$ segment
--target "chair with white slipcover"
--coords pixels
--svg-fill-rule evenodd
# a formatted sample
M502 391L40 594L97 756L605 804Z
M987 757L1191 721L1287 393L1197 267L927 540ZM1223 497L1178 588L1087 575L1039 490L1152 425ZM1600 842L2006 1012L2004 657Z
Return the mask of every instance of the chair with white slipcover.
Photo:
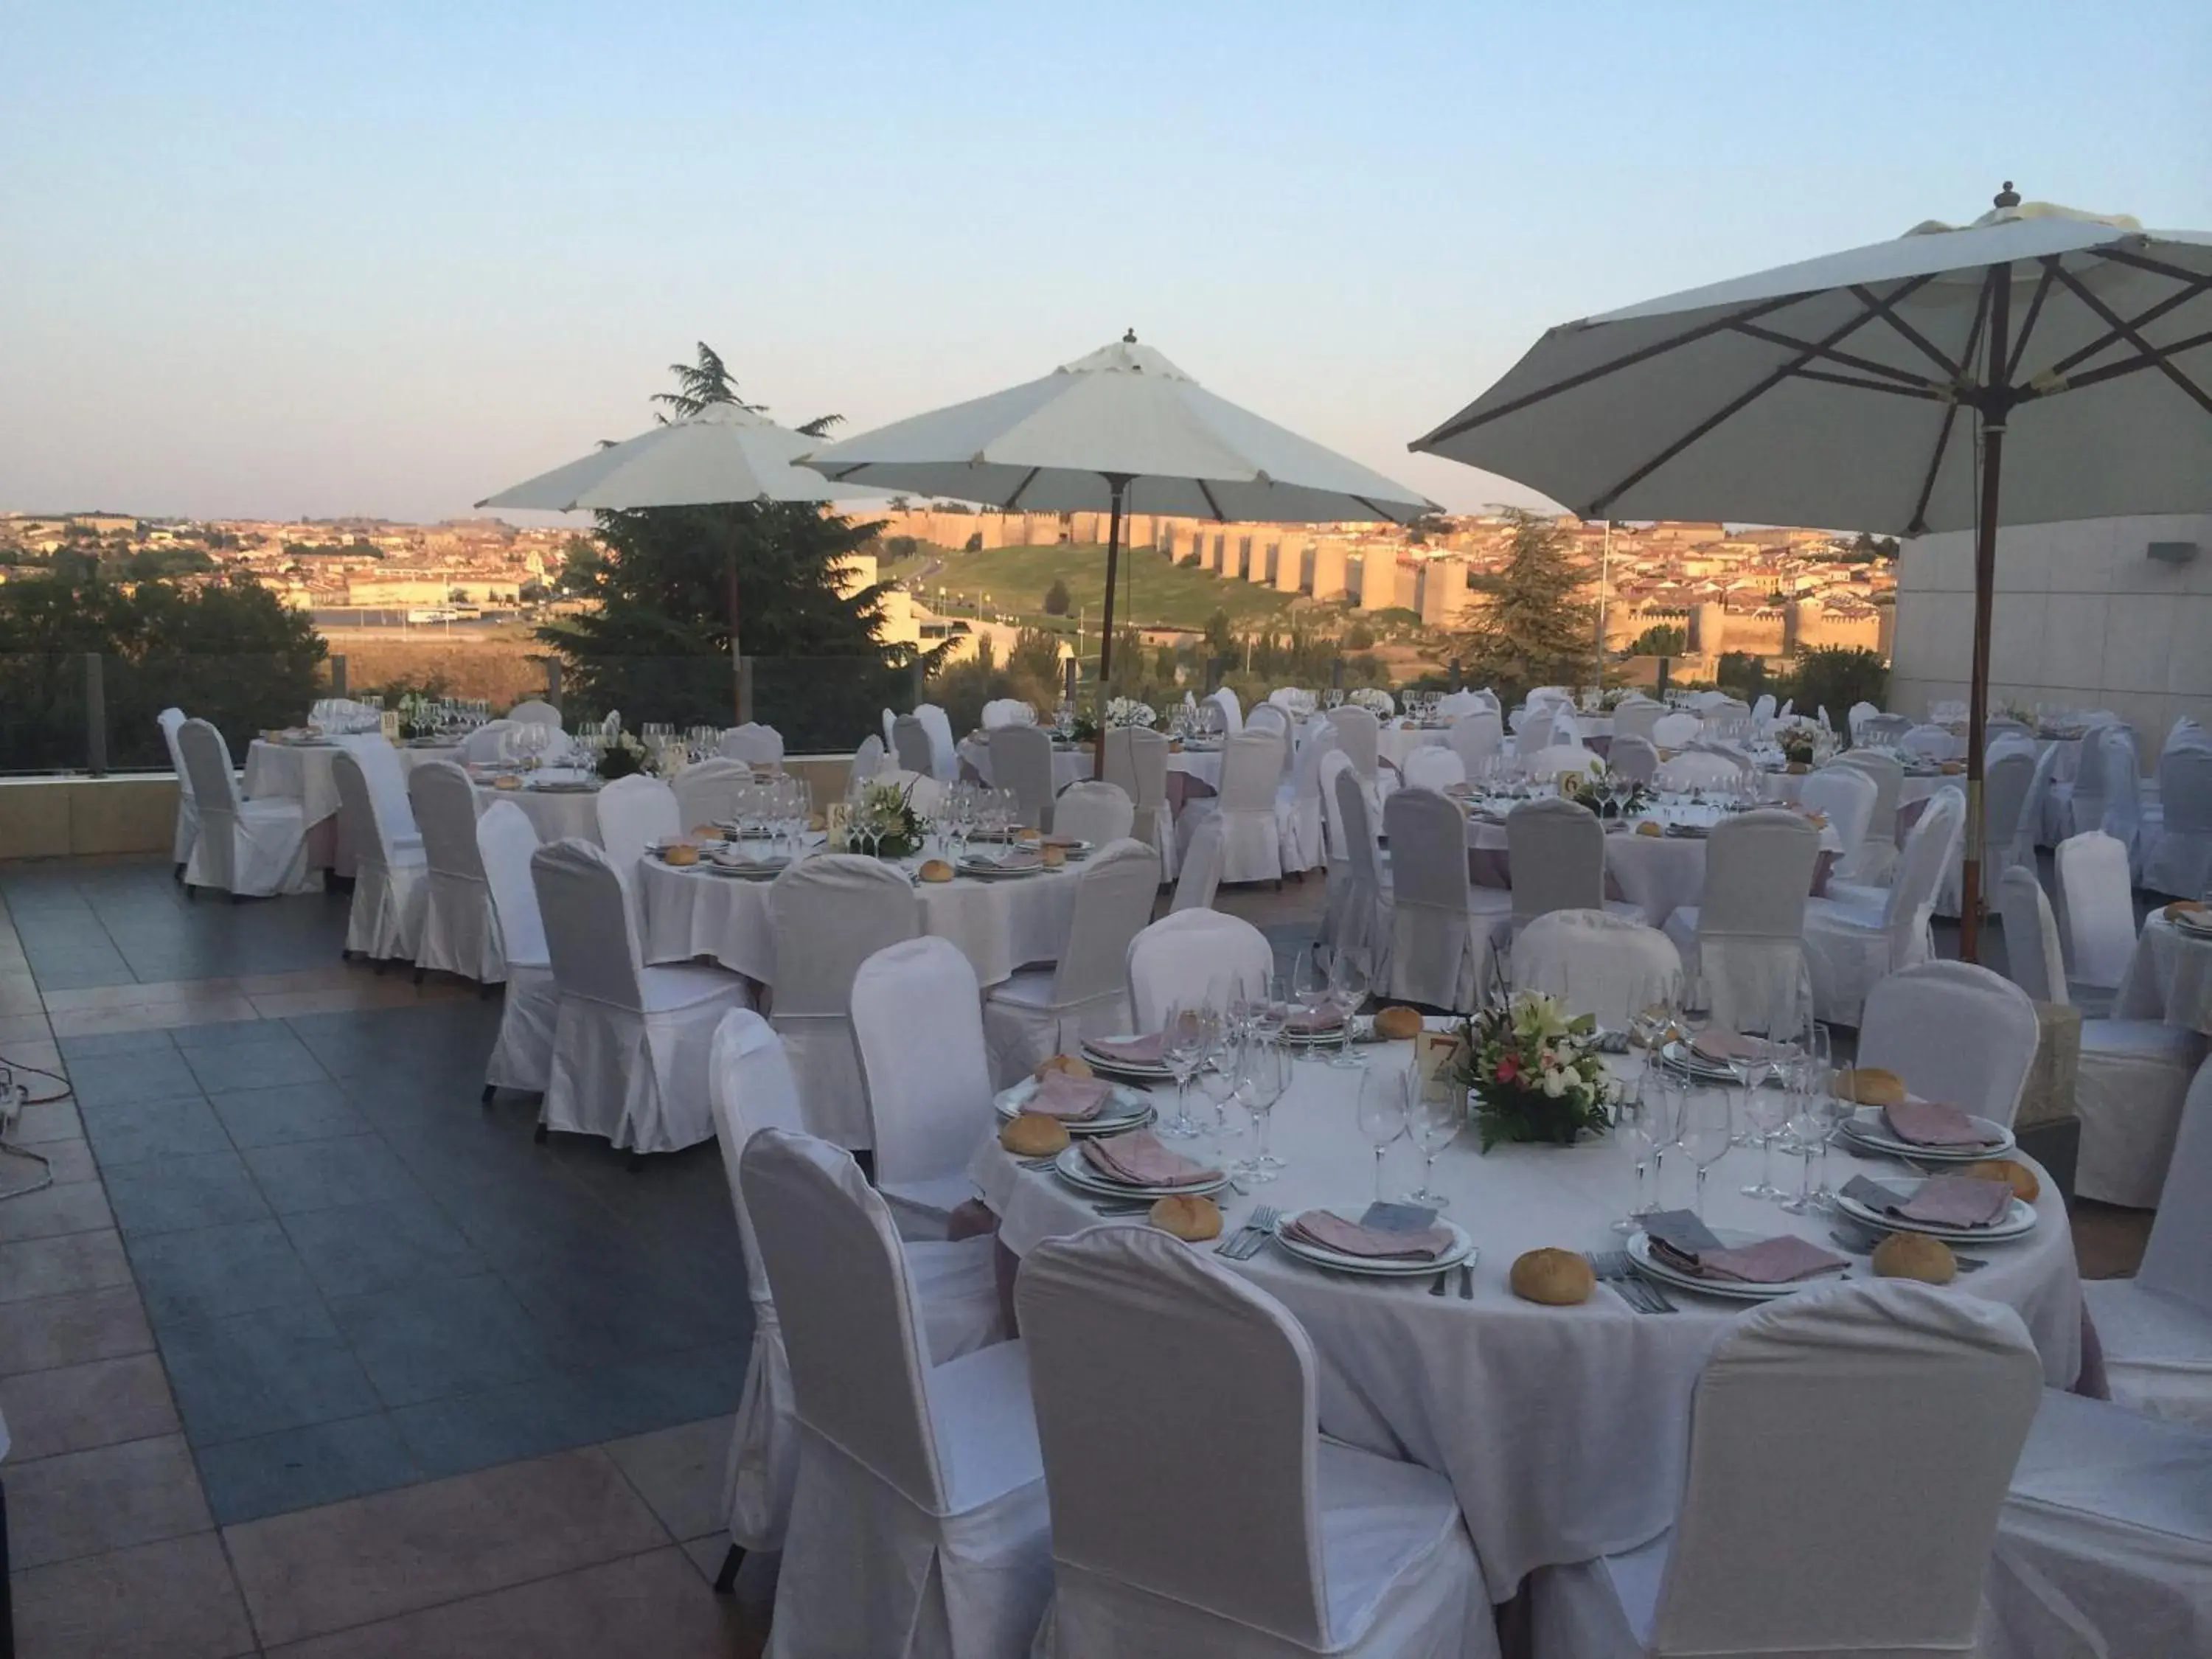
M993 1084L981 1018L981 990L972 965L957 945L939 937L922 935L884 947L860 965L849 995L854 1039L860 1062L873 1157L873 1180L907 1237L943 1239L953 1211L976 1194L964 1166L995 1124Z
M2011 738L2027 741L2032 744L2034 741L2033 732L2025 722L2010 717L1993 715L1986 719L1984 725L1984 744L1993 748L2000 739Z
M1158 857L1142 842L1127 836L1103 843L1077 878L1073 915L1058 963L1049 968L1022 969L990 989L984 1000L982 1017L992 1076L999 1086L1010 1086L1042 1061L1057 1054L1076 1054L1083 1040L1128 1031L1127 957L1129 944L1148 922L1160 883Z
M2102 826L2105 832L2121 841L2128 849L2131 880L2140 876L2143 857L2157 837L2162 819L2158 806L2144 802L2138 755L2132 728L2116 723L2103 728L2098 738L2105 757L2105 775L2107 792Z
M1224 733L1234 737L1243 730L1243 717L1241 704L1234 690L1224 684L1212 693L1208 700L1219 709L1224 723Z
M1223 880L1231 884L1281 880L1283 871L1276 803L1281 759L1280 739L1267 732L1242 732L1227 739L1223 746L1220 793L1215 802L1196 801L1186 805L1185 819L1194 831L1197 823L1209 816L1220 823L1224 841Z
M192 781L200 830L187 860L184 879L188 890L205 886L230 893L235 898L304 892L315 884L307 863L306 826L301 801L283 797L243 798L228 747L217 727L197 717L179 726L178 741Z
M356 871L345 939L345 952L378 963L415 960L422 934L428 872L421 842L403 848L395 845L395 828L370 787L359 758L351 749L341 746L332 758L332 773L339 797L341 828L356 854Z
M1301 872L1327 865L1328 858L1321 777L1322 759L1335 749L1334 731L1325 725L1297 750L1289 779L1278 787L1275 808L1281 861L1285 872Z
M1047 832L1054 829L1054 755L1050 734L1035 726L1007 725L987 732L993 787L1014 793L1023 823Z
M1938 763L1962 758L1963 740L1946 726L1929 724L1912 726L1899 741L1897 746L1910 754Z
M1656 745L1655 732L1657 723L1668 712L1665 704L1645 697L1631 696L1617 705L1613 713L1613 732L1615 741L1626 737L1636 738Z
M1511 964L1515 989L1537 991L1558 999L1571 1015L1589 1014L1604 1031L1626 1032L1645 1009L1671 1004L1681 984L1682 961L1675 945L1664 933L1629 917L1595 909L1562 909L1549 912L1531 921L1514 943Z
M864 1090L850 1018L850 990L860 965L878 950L915 937L921 930L920 906L909 879L895 868L860 854L819 854L794 863L773 879L767 902L775 950L775 975L767 1000L769 1018L786 1048L805 1105L808 1132L848 1149L865 1150L871 1145Z
M1820 836L1806 818L1788 810L1762 809L1729 817L1714 827L1707 842L1705 884L1699 904L1677 907L1664 924L1686 968L1700 975L1709 989L1712 1020L1727 1030L1781 1035L1802 1029L1807 998L1805 920L1820 851Z
M1460 757L1466 776L1475 776L1484 761L1501 752L1503 741L1502 724L1495 709L1480 708L1455 718L1448 733L1448 746Z
M1692 750L1680 752L1659 763L1653 778L1655 787L1662 791L1677 792L1733 786L1741 781L1743 769L1729 757L1708 751Z
M1264 731L1281 739L1286 755L1292 744L1292 726L1288 714L1279 706L1263 702L1254 707L1243 728L1247 731Z
M1846 715L1847 735L1854 746L1870 741L1862 734L1866 720L1881 716L1882 711L1873 702L1862 700L1850 706Z
M751 1134L740 1159L740 1188L765 1266L788 1361L799 1451L771 1623L774 1655L1025 1655L1051 1595L1049 1522L1022 1342L1006 1340L936 1364L924 1345L928 1319L889 1211L848 1155L823 1140L771 1127Z
M2068 961L2068 977L2082 1005L2103 1012L2124 977L2136 946L2137 936L2126 848L2119 840L2098 830L2067 838L2054 852L2054 869Z
M1855 767L1829 764L1803 777L1800 799L1807 809L1822 813L1846 855L1858 848L1866 838L1876 806L1880 787L1870 775Z
M1555 909L1601 909L1644 921L1638 906L1605 898L1605 831L1591 809L1569 799L1548 797L1519 802L1507 813L1505 824L1510 878L1510 927L1515 935L1538 916Z
M1408 752L1401 768L1405 787L1440 792L1465 783L1467 776L1463 762L1449 747L1437 744L1424 744Z
M848 786L872 780L884 764L886 753L884 739L871 732L856 748L848 772Z
M2108 803L2107 751L2104 741L2106 732L2118 723L2111 716L2090 716L2081 739L2072 779L2054 781L2051 792L2055 834L2060 841L2082 832L2104 830Z
M2040 1029L2033 1002L2020 987L1985 967L1954 960L1934 960L1899 970L1875 984L1864 1000L1855 1063L1890 1071L1917 1098L1950 1103L1973 1115L2010 1127L2039 1044Z
M723 757L715 757L689 765L676 775L671 786L677 805L678 821L684 833L703 826L727 824L737 821L739 792L753 781L752 769L745 762Z
M1333 952L1349 952L1354 961L1364 962L1372 981L1387 982L1389 952L1394 933L1390 913L1393 898L1389 875L1384 867L1366 791L1348 763L1334 773L1339 820L1345 833L1346 863L1342 902L1334 910L1335 927L1323 939Z
M1151 845L1160 858L1164 878L1173 878L1177 868L1177 843L1174 819L1165 788L1170 742L1163 734L1147 728L1114 727L1105 735L1103 781L1115 784L1129 795L1135 811L1131 834Z
M1854 745L1887 748L1901 747L1904 738L1914 728L1914 724L1906 715L1881 712L1869 716L1855 726Z
M1875 981L1891 973L1926 961L1934 955L1931 921L1938 887L1963 828L1964 795L1948 786L1931 797L1900 854L1895 878L1878 903L1818 896L1807 900L1804 928L1806 957L1816 1017L1825 1021L1856 1026L1867 994Z
M2072 1190L2079 1196L2141 1209L2156 1206L2192 1078L2206 1051L2203 1036L2157 1020L2084 1018L2081 1022L2074 1101L2081 1133ZM2034 1000L2065 1006L2069 996L2055 915L2032 866L2014 866L1999 879L1994 898L2002 922L2009 976Z
M1456 805L1433 789L1409 787L1394 793L1383 805L1384 832L1391 845L1393 887L1387 975L1376 983L1382 995L1460 1012L1473 1012L1488 983L1494 938L1510 921L1512 896L1496 888L1474 886L1469 879L1466 820Z
M1328 713L1326 722L1335 732L1339 746L1352 762L1355 770L1373 795L1378 785L1380 724L1372 711L1348 702Z
M1737 1318L1707 1359L1692 1399L1682 1504L1672 1528L1637 1549L1535 1574L1531 1588L1534 1659L1607 1659L1650 1655L1969 1656L1975 1651L1985 1571L2007 1486L2041 1396L2041 1364L2018 1314L2000 1302L1899 1279L1811 1291L1765 1304Z
M463 738L455 758L465 764L488 764L499 762L507 757L507 735L520 723L509 719L495 719L477 726Z
M2142 1262L2133 1279L2084 1281L2082 1290L2087 1310L2094 1325L2114 1401L2151 1415L2212 1429L2212 1279L2205 1271L2212 1257L2212 1060L2201 1065L2190 1087Z
M485 1073L484 1099L488 1103L501 1088L542 1095L549 1086L558 1009L558 994L530 863L539 842L536 830L523 810L509 800L492 803L472 827L494 912L505 972L501 1026Z
M1527 757L1552 745L1556 705L1547 703L1540 706L1532 701L1516 712L1514 727L1516 755Z
M2047 1388L2002 1509L1984 1593L1988 1608L1979 1652L1989 1659L2165 1659L2166 1656L2212 1652L2212 1431L2148 1417L2112 1403Z
M1265 936L1249 922L1217 911L1196 908L1174 912L1139 931L1131 942L1127 958L1132 1019L1136 1031L1147 1034L1164 1029L1169 1006L1218 996L1224 1007L1231 996L1264 994L1275 969L1273 951Z
M933 775L933 759L929 734L918 716L911 714L896 716L891 727L891 750L899 769L925 777Z
M636 866L648 850L682 837L684 827L673 790L659 779L640 772L608 782L593 799L602 847L627 889L635 890Z
M1053 833L1061 838L1087 842L1095 848L1130 837L1134 823L1134 806L1128 794L1116 784L1092 779L1069 786L1054 802Z
M921 723L929 742L931 763L927 769L930 775L941 784L954 782L958 777L957 744L947 713L939 706L930 702L917 703L914 715Z
M541 699L532 698L520 702L508 709L505 718L514 722L547 726L557 730L562 727L562 712L552 704Z
M1034 726L1036 722L1036 712L1033 705L1019 698L1000 698L987 701L981 712L981 726L987 732L1008 725Z
M173 841L172 858L176 876L181 880L198 831L198 818L191 779L176 733L187 718L180 708L171 707L160 711L157 720L178 784L179 794Z
M416 961L420 970L447 972L488 985L506 978L506 960L494 911L494 900L480 849L475 788L463 769L450 761L433 760L418 764L408 776L407 787L428 860L427 906Z
M781 769L785 754L784 740L778 729L764 724L750 721L724 729L718 743L719 757L740 763L750 769Z
M1217 818L1200 822L1182 856L1182 864L1170 902L1170 912L1212 908L1219 884L1222 865L1222 829Z
M2182 744L2169 743L2159 764L2159 791L2163 819L2142 860L2142 885L2152 891L2184 897L2197 897L2212 892L2212 750L2198 741Z
M1904 777L1903 765L1893 757L1875 749L1850 749L1837 757L1832 765L1856 769L1873 780L1875 786L1875 805L1862 839L1856 845L1845 842L1836 873L1840 878L1865 884L1886 884L1893 878L1899 851L1897 840L1898 817Z
M1324 1653L1352 1659L1493 1659L1497 1637L1477 1559L1449 1481L1431 1470L1325 1438L1317 1429L1320 1368L1306 1331L1274 1297L1152 1227L1101 1225L1042 1244L1025 1260L1016 1292L1051 1504L1055 1593L1034 1652L1042 1659L1086 1659L1106 1655L1207 1655L1209 1659L1304 1659ZM1172 1504L1149 1501L1167 1491L1188 1494Z
M1655 781L1661 763L1656 746L1645 737L1615 733L1607 754L1606 763L1608 770L1640 784L1650 785Z
M1674 711L1662 714L1654 723L1650 735L1656 746L1663 751L1682 750L1697 738L1702 729L1702 722L1697 714L1686 711Z
M1569 772L1588 776L1603 772L1603 759L1578 743L1557 742L1528 755L1523 765L1529 778L1549 782Z
M1763 693L1757 698L1751 709L1751 718L1762 729L1771 724L1776 716L1777 699L1770 693Z
M725 1012L750 1002L745 981L718 968L690 964L647 967L642 960L636 921L622 882L605 850L577 837L540 847L532 856L532 872L558 996L550 1078L539 1109L539 1138L550 1130L592 1134L637 1155L678 1151L712 1137L714 1130L707 1103L708 1062L714 1029Z
M732 1541L715 1587L731 1590L744 1553L781 1550L799 1462L798 1429L780 1321L739 1177L742 1155L753 1133L769 1129L803 1133L803 1119L795 1081L777 1036L757 1012L739 1008L724 1015L714 1034L708 1081L719 1146L741 1241L754 1328L750 1350L726 1464L725 1511ZM909 1242L902 1249L923 1316L925 1345L933 1362L941 1364L1004 1339L1005 1332L988 1235L957 1241Z

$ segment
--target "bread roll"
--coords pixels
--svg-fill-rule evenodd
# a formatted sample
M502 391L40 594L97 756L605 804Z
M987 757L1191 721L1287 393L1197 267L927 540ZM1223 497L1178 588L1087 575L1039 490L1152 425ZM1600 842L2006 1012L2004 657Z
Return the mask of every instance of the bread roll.
M955 879L955 872L952 866L943 859L930 859L921 866L918 873L920 880L931 883L945 883Z
M1850 1098L1861 1104L1879 1107L1904 1104L1907 1098L1907 1092L1902 1079L1894 1073L1881 1067L1845 1067L1845 1076L1850 1089Z
M495 789L507 791L520 790L522 786L522 781L520 776L513 775L500 775L494 778L492 787Z
M661 848L661 854L665 862L672 866L695 866L699 860L699 849L696 845L684 842L668 843Z
M1065 848L1047 842L1042 846L1040 851L1041 863L1045 869L1054 869L1063 867L1067 860Z
M1224 1223L1218 1206L1211 1197L1178 1194L1162 1197L1154 1202L1147 1216L1151 1224L1187 1243L1201 1243L1218 1237Z
M1996 1159L1978 1162L1966 1167L1960 1173L1970 1177L2004 1182L2010 1185L2015 1197L2026 1202L2033 1202L2040 1195L2039 1182L2033 1170L2024 1164L2010 1159Z
M1885 1238L1872 1254L1872 1267L1877 1276L1908 1279L1938 1285L1951 1283L1957 1272L1956 1259L1948 1243L1918 1233L1896 1232Z
M690 832L690 837L701 841L718 841L728 839L723 829L717 825L703 823L693 827Z
M1510 1285L1514 1293L1522 1299L1545 1305L1575 1305L1585 1302L1594 1292L1595 1279L1591 1266L1578 1254L1553 1247L1527 1251L1515 1261L1510 1273Z
M1042 1113L1020 1113L1000 1127L999 1138L1003 1149L1019 1157L1030 1158L1055 1155L1068 1146L1071 1140L1065 1123Z
M1094 1076L1093 1068L1080 1057L1062 1054L1054 1055L1042 1061L1033 1070L1032 1076L1041 1080L1048 1073L1057 1072L1079 1079L1088 1079Z
M1423 1030L1423 1018L1416 1010L1401 1006L1392 1006L1382 1009L1375 1018L1375 1029L1378 1036L1389 1041L1410 1041Z
M2163 906L2162 914L2166 920L2173 921L2185 915L2194 915L2204 913L2209 908L2203 902L2190 899L2178 899Z
M1638 823L1636 828L1635 833L1651 837L1662 837L1664 834L1663 825L1655 820L1646 819Z

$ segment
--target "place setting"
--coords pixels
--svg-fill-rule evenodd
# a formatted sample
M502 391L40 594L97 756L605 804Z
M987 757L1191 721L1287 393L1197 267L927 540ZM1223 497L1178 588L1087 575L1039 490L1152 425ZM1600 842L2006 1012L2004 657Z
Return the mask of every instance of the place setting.
M994 1107L1002 1122L1010 1123L1027 1114L1052 1119L1070 1137L1111 1136L1150 1125L1156 1115L1152 1098L1146 1091L1091 1074L1091 1068L1067 1056L1055 1056L1030 1075L994 1097Z

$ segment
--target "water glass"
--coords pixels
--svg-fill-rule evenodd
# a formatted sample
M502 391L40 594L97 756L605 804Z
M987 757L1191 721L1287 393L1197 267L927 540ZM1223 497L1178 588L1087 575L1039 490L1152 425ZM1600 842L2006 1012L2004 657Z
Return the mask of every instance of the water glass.
M1354 1051L1352 1038L1354 1016L1368 997L1369 976L1366 968L1350 951L1336 951L1328 975L1328 994L1343 1016L1336 1053L1328 1064L1336 1068L1357 1068L1365 1065L1364 1058Z
M1203 1001L1170 1004L1164 1030L1163 1060L1177 1082L1176 1116L1158 1127L1158 1133L1172 1139L1194 1139L1202 1133L1202 1127L1188 1113L1189 1085L1212 1052L1218 1036L1218 1017Z
M1273 1182L1287 1164L1270 1151L1269 1138L1273 1109L1290 1085L1290 1057L1279 1040L1255 1037L1243 1046L1240 1089L1255 1123L1255 1140L1254 1156L1244 1163L1240 1172L1247 1181L1259 1184Z
M1695 1211L1702 1221L1705 1215L1705 1192L1709 1170L1729 1152L1732 1128L1729 1092L1724 1089L1698 1087L1686 1081L1677 1141L1695 1168Z
M1792 1103L1789 1091L1763 1088L1759 1085L1777 1069L1777 1050L1784 1047L1763 1039L1750 1039L1758 1045L1753 1054L1733 1064L1745 1082L1745 1119L1762 1152L1759 1180L1741 1189L1744 1196L1777 1202L1787 1195L1771 1182L1773 1142L1792 1115Z
M1419 1187L1407 1195L1407 1201L1441 1210L1449 1205L1449 1197L1436 1189L1433 1173L1437 1156L1459 1133L1466 1120L1463 1101L1459 1092L1448 1086L1425 1090L1415 1077L1409 1083L1408 1127L1424 1155L1422 1178Z
M1383 1159L1389 1146L1407 1133L1411 1073L1407 1069L1392 1066L1363 1069L1357 1115L1358 1128L1375 1152L1374 1199L1378 1203L1383 1200Z

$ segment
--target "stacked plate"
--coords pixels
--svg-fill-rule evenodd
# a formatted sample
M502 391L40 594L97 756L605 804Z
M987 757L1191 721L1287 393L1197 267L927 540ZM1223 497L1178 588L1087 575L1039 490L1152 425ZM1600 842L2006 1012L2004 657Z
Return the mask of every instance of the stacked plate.
M1928 1163L1969 1163L2005 1156L2014 1149L2016 1140L2009 1129L1993 1121L1972 1117L1968 1120L1985 1138L1983 1142L1966 1146L1930 1146L1905 1140L1889 1130L1880 1107L1858 1107L1838 1125L1847 1139L1875 1152L1887 1156Z
M1913 1231L1948 1243L1970 1244L2001 1242L2022 1237L2033 1231L2038 1218L2033 1206L2013 1196L2003 1216L1990 1225L1975 1227L1947 1226L1909 1219L1875 1209L1846 1194L1838 1193L1835 1199L1838 1212L1875 1231ZM1883 1183L1909 1202L1923 1185L1922 1180L1886 1177Z
M1010 862L1004 862L993 855L970 854L961 858L955 867L958 874L984 879L1012 879L1035 876L1042 872L1045 866L1034 854L1011 854L1006 855Z
M1478 1255L1477 1246L1464 1229L1440 1214L1436 1223L1449 1230L1454 1240L1439 1255L1429 1260L1380 1260L1334 1250L1291 1235L1287 1231L1295 1217L1286 1215L1278 1221L1273 1241L1286 1254L1310 1264L1350 1274L1388 1279L1426 1278L1463 1263L1471 1263ZM1364 1205L1329 1211L1343 1219L1356 1223L1365 1210Z
M740 879L771 880L789 866L788 856L779 855L755 858L735 854L720 855L710 854L702 855L700 866L717 875Z
M1162 1062L1146 1063L1121 1060L1097 1049L1088 1039L1082 1045L1084 1057L1098 1071L1110 1073L1119 1076L1148 1082L1173 1081L1175 1073ZM1119 1043L1142 1041L1140 1037L1133 1035L1109 1037L1102 1040Z
M1629 1238L1626 1252L1638 1273L1664 1285L1737 1300L1764 1301L1787 1296L1806 1289L1832 1285L1842 1274L1833 1272L1784 1283L1754 1283L1705 1277L1673 1266L1653 1251L1648 1236L1639 1231ZM1713 1229L1714 1234L1724 1246L1734 1248L1758 1243L1763 1235L1734 1230Z
M2172 924L2177 932L2195 939L2212 939L2212 910L2181 911L2171 916Z
M1054 1170L1066 1184L1090 1196L1129 1200L1142 1200L1178 1195L1206 1195L1223 1190L1229 1183L1226 1175L1217 1175L1213 1178L1176 1185L1146 1186L1122 1182L1105 1173L1085 1158L1079 1143L1065 1147L1054 1162Z
M1662 1060L1678 1070L1685 1072L1695 1081L1710 1085L1735 1084L1739 1081L1733 1069L1724 1061L1717 1060L1695 1049L1694 1046L1677 1040L1666 1042L1661 1052Z
M1146 1092L1116 1085L1110 1097L1094 1117L1084 1120L1061 1120L1071 1137L1101 1136L1115 1134L1147 1126L1155 1114L1151 1098ZM995 1097L994 1104L1000 1119L1007 1121L1018 1115L1040 1085L1035 1078L1026 1078Z

